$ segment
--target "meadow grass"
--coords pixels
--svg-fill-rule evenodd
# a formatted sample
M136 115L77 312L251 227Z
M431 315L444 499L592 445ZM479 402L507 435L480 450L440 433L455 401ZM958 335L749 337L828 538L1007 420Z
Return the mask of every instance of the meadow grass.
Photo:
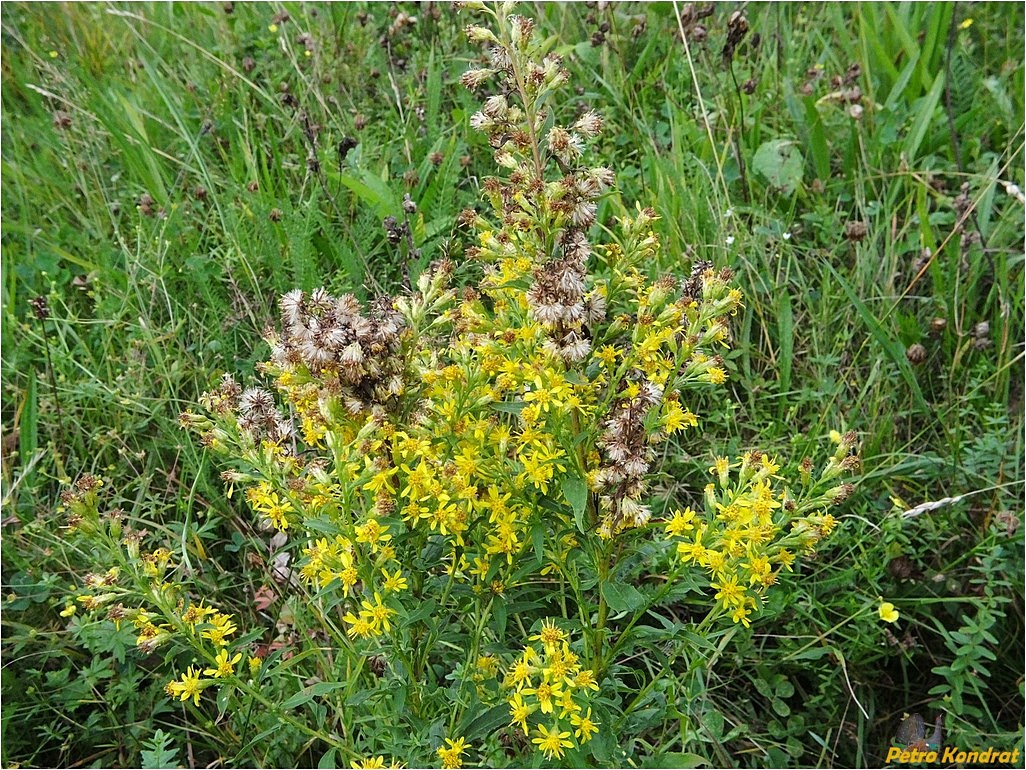
M655 209L665 249L652 270L686 274L696 258L733 268L745 297L726 360L733 400L704 404L703 438L736 454L753 447L798 457L834 427L857 431L865 473L830 546L778 593L754 628L705 638L684 634L649 649L643 633L622 650L621 682L657 681L623 702L617 749L604 763L860 766L880 765L904 712L944 713L947 745L1023 747L1023 233L1023 8L1000 4L777 4L747 6L748 31L732 53L723 52L734 7L714 6L709 17L671 4L524 4L565 59L580 103L602 111L608 126L595 152L617 171L620 193L599 206L599 231L632 200ZM325 746L286 726L273 746L227 732L218 720L197 721L164 695L159 657L135 655L132 637L59 616L68 586L93 564L60 530L58 494L84 472L107 478L129 520L165 534L204 588L242 618L260 616L251 599L267 572L268 546L244 500L227 496L214 458L178 427L178 417L227 371L249 380L268 353L260 332L277 321L277 297L294 288L353 292L362 299L401 292L437 258L451 257L461 284L479 280L456 216L479 201L481 180L493 172L487 141L468 127L476 102L456 81L478 54L461 36L466 19L442 4L69 4L3 4L3 50L3 764L20 766L327 765ZM660 494L688 497L713 457L683 441L667 448ZM391 245L381 221L401 214L407 192L418 206L412 229L419 255ZM874 612L880 596L900 607L901 622L885 629ZM909 515L917 505L956 498Z

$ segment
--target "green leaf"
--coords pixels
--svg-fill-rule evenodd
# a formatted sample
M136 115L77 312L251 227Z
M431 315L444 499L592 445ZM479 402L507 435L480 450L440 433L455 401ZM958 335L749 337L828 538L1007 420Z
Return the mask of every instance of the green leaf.
M792 307L789 293L786 284L778 290L776 314L778 329L779 351L779 397L778 408L783 416L784 405L789 402L788 396L791 386L794 336Z
M932 88L926 96L915 102L914 109L916 117L903 145L903 151L909 162L917 158L917 154L936 111L942 94L945 82L944 73L940 72L934 80Z
M38 446L38 407L37 378L34 368L28 368L28 381L25 393L25 399L19 435L19 443L20 461L24 467L31 467L31 460ZM29 481L30 477L24 480Z
M709 765L709 761L705 758L697 754L684 752L685 753L666 753L653 756L648 761L644 763L643 767L648 768L695 768Z
M142 766L143 770L152 770L156 768L163 768L178 767L177 760L178 748L170 746L173 736L158 728L151 738L143 743L144 748L141 752Z
M786 702L775 697L771 702L772 707L775 713L782 717L786 717L790 715L791 712L790 708Z
M339 178L342 184L352 191L357 197L372 207L376 215L380 218L391 215L396 215L400 208L398 199L389 186L384 180L365 169L359 169L359 178L348 172L343 172Z
M331 747L322 755L317 764L318 770L330 770L337 767L336 760L336 747Z
M544 563L544 545L545 531L544 526L541 522L537 522L533 525L531 533L532 542L537 562L540 565Z
M494 410L506 413L518 414L526 407L526 402L522 401L515 401L513 402L496 402L491 405Z
M412 612L404 618L400 624L402 628L406 628L417 622L428 618L435 614L437 603L434 599L426 599Z
M573 510L575 520L578 530L583 534L586 530L587 523L584 515L586 510L588 498L588 488L586 483L582 478L574 476L566 476L563 481L563 494Z
M323 696L348 685L346 682L319 682L305 688L288 699L282 705L283 710L291 710L307 703L316 697Z
M607 582L601 585L602 595L610 608L615 612L629 612L634 611L644 606L646 602L644 595L632 585Z
M752 168L762 176L774 187L789 195L793 193L802 179L804 159L794 140L776 139L762 143L752 159Z
M509 719L509 707L505 705L498 705L478 715L464 727L458 730L458 734L467 736L470 740L475 736L486 736L492 733L507 723ZM472 716L476 711L470 710L467 715Z

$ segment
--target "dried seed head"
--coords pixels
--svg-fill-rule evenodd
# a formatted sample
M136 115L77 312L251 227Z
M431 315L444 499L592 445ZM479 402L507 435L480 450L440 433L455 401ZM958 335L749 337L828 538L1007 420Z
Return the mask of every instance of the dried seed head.
M50 310L46 297L40 295L33 298L30 302L30 304L37 319L43 321L47 319L50 315Z
M922 344L917 343L908 347L906 351L906 357L911 364L918 365L924 362L927 357L927 352L925 348Z
M868 227L866 222L859 220L853 220L846 223L845 228L845 236L849 241L856 242L862 241L866 236L868 232Z

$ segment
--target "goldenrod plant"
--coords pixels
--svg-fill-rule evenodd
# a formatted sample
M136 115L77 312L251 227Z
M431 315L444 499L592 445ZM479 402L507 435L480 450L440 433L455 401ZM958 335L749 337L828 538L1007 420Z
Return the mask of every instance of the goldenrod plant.
M774 457L756 447L731 457L708 439L693 396L727 398L724 353L744 297L731 270L701 256L669 260L685 266L681 275L648 276L662 249L651 208L623 208L614 222L596 222L599 202L615 198L616 174L588 150L604 126L596 109L571 114L567 71L530 20L507 3L497 7L465 4L480 15L466 33L484 56L460 81L484 99L469 124L487 136L499 174L483 182L484 211L463 210L457 220L474 241L465 256L481 280L459 286L453 261L440 258L407 291L362 305L353 295L295 289L279 299L280 323L265 335L272 352L252 384L228 374L180 419L224 464L228 495L242 491L258 526L281 556L272 565L281 607L265 627L242 627L235 612L190 588L191 565L175 561L169 548L125 527L119 511L102 513L98 478L83 478L65 497L69 526L104 552L106 570L77 585L65 612L95 612L136 629L139 649L163 654L169 666L166 693L233 733L256 707L325 746L327 760L366 767L434 761L452 768L538 753L545 762L613 764L626 709L613 671L646 612L670 603L687 607L661 637L757 624L766 597L838 526L831 510L849 495L859 463L855 433L833 433L834 452L826 458ZM669 496L658 480L662 461L682 448L711 462L706 478L687 478ZM403 741L432 724L430 755L402 754Z

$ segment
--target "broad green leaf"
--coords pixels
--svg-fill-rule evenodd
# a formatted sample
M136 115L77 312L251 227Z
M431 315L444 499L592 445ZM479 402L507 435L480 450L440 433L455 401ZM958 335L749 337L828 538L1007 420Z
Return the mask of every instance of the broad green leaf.
M802 179L804 159L794 140L776 139L762 143L752 159L752 168L773 186L788 195L793 193Z
M578 530L584 534L587 524L584 515L587 507L588 489L586 482L581 478L574 476L567 476L563 481L563 494L573 510L575 520Z
M601 588L602 594L610 608L616 612L627 612L634 611L644 606L646 599L633 585L610 582L605 582Z

